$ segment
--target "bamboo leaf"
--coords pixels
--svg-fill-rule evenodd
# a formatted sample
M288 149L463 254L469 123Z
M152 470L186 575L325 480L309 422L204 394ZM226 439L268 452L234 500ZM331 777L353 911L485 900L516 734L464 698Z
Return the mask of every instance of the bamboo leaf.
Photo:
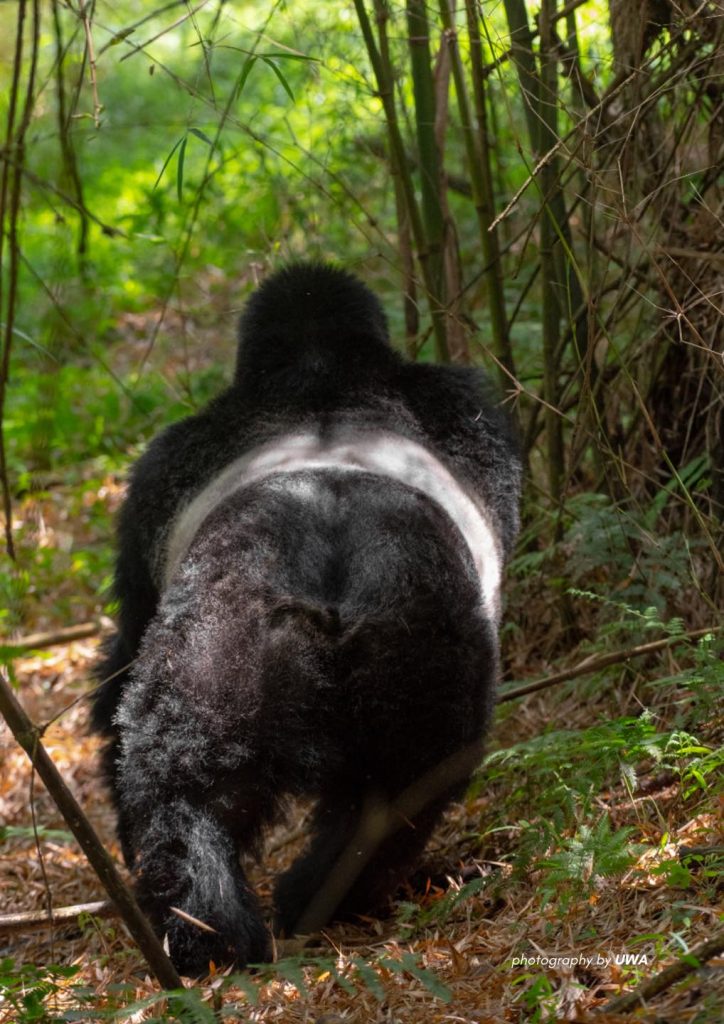
M315 63L319 63L319 59L305 54L290 53L278 51L271 51L264 54L262 57L276 59L282 59L303 61Z
M257 58L256 54L249 55L244 63L243 67L235 88L235 98L238 99L242 92L248 77Z
M183 138L179 147L179 151L177 167L177 196L180 204L182 201L182 195L185 155L188 136L186 134Z
M200 129L193 127L189 129L189 133L200 139L200 140L204 142L211 148L213 148L214 144L212 139L204 132Z
M295 98L291 88L284 75L274 60L267 55L260 55L260 59L268 66L270 67L289 96L293 103L295 102Z
M156 189L168 165L177 149L187 137L184 135L178 139L168 154L165 160L154 185L153 188Z

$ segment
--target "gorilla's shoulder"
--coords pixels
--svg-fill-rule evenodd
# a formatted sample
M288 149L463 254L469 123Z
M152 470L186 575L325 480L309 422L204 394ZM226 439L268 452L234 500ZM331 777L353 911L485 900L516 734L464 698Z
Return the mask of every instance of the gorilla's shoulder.
M512 417L503 405L499 391L482 368L461 366L405 362L398 371L398 385L407 402L426 427L434 434L450 434L463 429L474 429L476 433L485 433L507 447L514 456L518 450L517 434Z

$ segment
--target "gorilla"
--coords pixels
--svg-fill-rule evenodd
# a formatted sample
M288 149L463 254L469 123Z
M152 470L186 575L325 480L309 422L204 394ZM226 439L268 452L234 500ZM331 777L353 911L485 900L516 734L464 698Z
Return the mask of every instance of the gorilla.
M162 431L135 465L120 518L115 587L120 621L99 668L92 726L107 738L103 761L117 810L119 839L141 903L182 974L206 974L211 961L242 966L271 958L271 933L240 861L243 853L259 853L264 828L278 817L289 795L315 800L307 849L275 883L273 921L279 934L310 933L328 922L378 908L406 877L448 802L462 792L480 759L497 677L501 571L517 533L521 467L513 432L477 369L409 362L391 347L385 315L375 296L355 277L333 266L301 262L273 274L251 297L242 316L234 382L206 408Z

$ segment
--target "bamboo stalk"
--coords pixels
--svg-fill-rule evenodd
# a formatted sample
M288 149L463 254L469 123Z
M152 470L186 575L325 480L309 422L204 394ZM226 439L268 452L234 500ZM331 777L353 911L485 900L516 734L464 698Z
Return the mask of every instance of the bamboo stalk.
M490 150L481 39L478 20L473 0L465 0L467 24L471 53L471 71L476 123L476 132L473 126L463 67L456 36L450 35L454 79L465 143L469 170L484 259L491 327L497 358L514 378L516 373L505 304L502 267L498 230L492 226L494 217L494 195L491 154ZM449 0L440 0L444 27L451 33L453 28Z
M425 0L407 0L406 9L410 63L415 104L415 126L420 166L421 210L427 241L431 292L429 296L433 321L442 319L442 331L436 331L436 338L443 333L446 301L443 255L445 226L441 196L442 186L442 165L439 146L435 137L436 104L430 47L430 31ZM437 356L441 361L449 357L446 344L444 351L438 345Z
M444 292L446 297L445 323L450 361L465 365L470 363L469 326L464 311L465 288L463 283L462 264L457 228L448 203L447 189L448 179L444 163L445 148L449 118L451 65L449 48L441 41L435 60L433 75L435 91L435 120L434 133L438 151L441 155L441 182L440 199L444 227L443 238L443 258Z
M533 47L533 35L530 29L525 0L503 0L511 39L511 55L518 75L529 139L533 153L539 156L541 152L539 134L540 86Z
M554 5L545 14L542 7L538 33L531 32L525 0L503 0L511 38L511 55L518 76L534 166L531 179L535 174L540 182L543 168L551 163L555 166L560 141L555 132L551 134L547 110L550 105L557 104L557 93L548 95L541 79L544 60L548 68L547 73L550 78L555 64L558 39L555 30L555 25L567 12L576 8L579 3L570 3L560 10ZM572 237L563 194L557 172L551 175L552 187L550 193L543 193L547 216L552 218L559 244L554 244L554 254L558 267L558 292L559 304L569 324L569 339L574 343L580 364L584 362L588 333L588 306L574 265ZM532 42L536 35L540 35L541 71L537 67ZM542 24L545 19L548 38L544 44L542 36Z
M391 70L382 60L372 29L364 0L354 0L355 7L385 115L391 153L399 170L412 232L427 294L432 306L435 293L430 267L429 255L426 236L409 167L405 158L405 151L396 110ZM432 316L437 350L442 361L448 361L449 357L444 321L441 316Z
M558 279L555 252L557 237L555 216L549 208L549 200L557 188L558 171L557 164L552 158L540 171L540 183L544 204L540 227L540 256L543 302L542 328L543 360L543 387L546 404L545 415L547 442L548 481L552 499L556 505L560 505L565 470L562 421L556 410L559 402L558 381L558 356L560 333L560 306L557 293ZM557 58L553 42L553 25L551 19L556 9L556 0L542 0L540 19L541 49L541 77L539 138L547 149L557 137Z
M404 187L401 178L401 172L393 151L390 151L390 167L395 195L396 214L398 227L398 244L402 268L403 290L403 301L407 355L411 358L415 358L417 351L417 337L419 333L419 312L417 304L413 251L410 224L410 216L406 205ZM378 30L380 56L383 66L387 68L390 81L394 81L392 61L390 53L387 26L390 16L388 0L374 0L374 5Z

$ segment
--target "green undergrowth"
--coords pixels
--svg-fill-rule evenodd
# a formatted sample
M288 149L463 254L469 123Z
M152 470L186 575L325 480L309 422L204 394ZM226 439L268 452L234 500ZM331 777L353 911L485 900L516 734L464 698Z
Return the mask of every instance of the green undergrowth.
M21 965L9 958L0 961L0 1012L12 1008L14 1024L67 1024L71 1022L126 1021L142 1014L145 1024L179 1021L185 1024L216 1024L225 1019L245 1019L250 1008L261 1003L265 986L275 982L282 982L293 987L303 999L316 984L328 985L331 980L352 998L364 988L382 1005L385 998L385 978L402 977L416 981L443 1003L450 1001L450 992L433 971L420 966L417 957L403 952L398 958L383 956L368 960L356 956L334 959L326 957L304 958L286 958L273 964L260 965L254 972L219 976L206 989L192 988L169 992L155 992L137 999L134 986L128 982L109 985L101 1001L97 991L79 982L80 967Z

